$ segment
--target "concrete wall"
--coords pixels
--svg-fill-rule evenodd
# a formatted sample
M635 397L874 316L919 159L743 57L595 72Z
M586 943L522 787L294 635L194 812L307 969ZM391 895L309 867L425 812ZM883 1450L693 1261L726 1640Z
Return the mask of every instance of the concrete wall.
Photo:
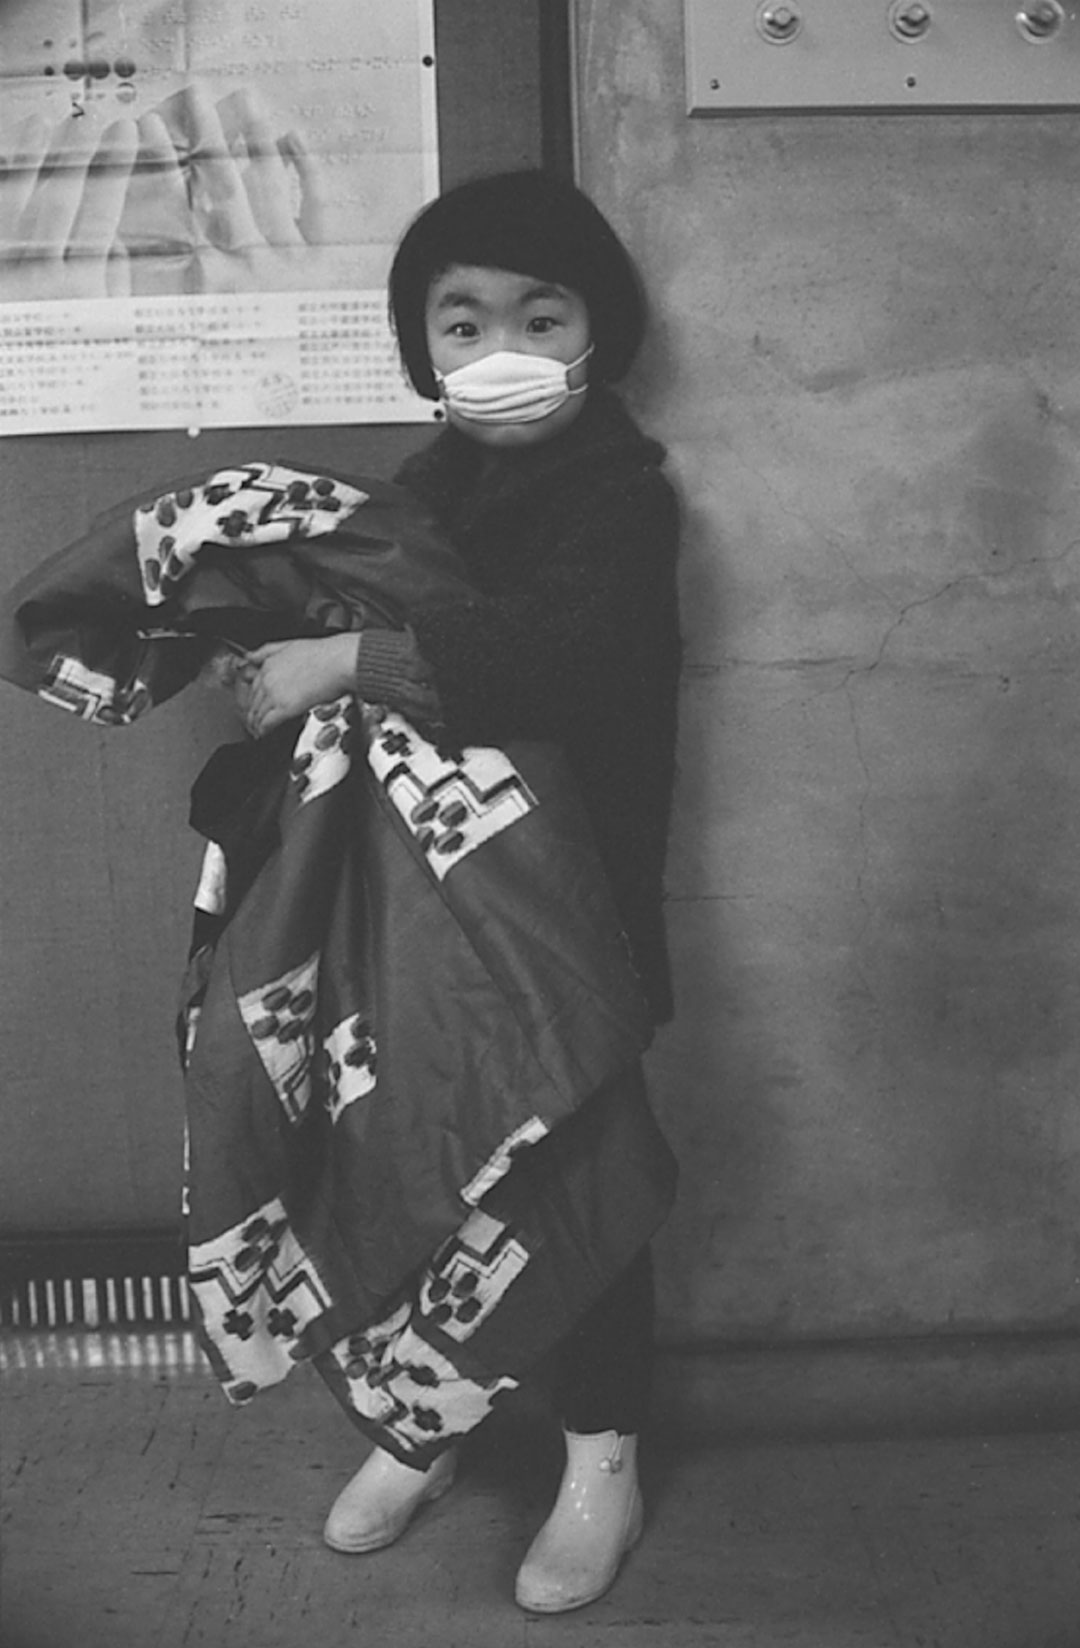
M1077 199L1080 116L812 116L692 121L684 115L681 0L580 0L578 19L582 180L629 240L653 293L658 327L631 396L645 423L667 443L686 504L685 621L688 646L678 811L669 883L681 1013L650 1059L655 1099L685 1165L681 1205L660 1243L665 1321L677 1338L748 1340L1080 1325L1080 686L1075 635L1080 584L1080 234Z

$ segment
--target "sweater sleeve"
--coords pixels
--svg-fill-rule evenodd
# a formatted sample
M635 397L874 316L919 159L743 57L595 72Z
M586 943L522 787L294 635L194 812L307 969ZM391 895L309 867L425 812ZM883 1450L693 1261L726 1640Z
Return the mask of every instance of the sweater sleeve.
M439 698L432 681L431 672L420 652L415 634L411 628L400 630L372 628L363 629L359 635L355 679L356 695L368 703L384 705L420 722L439 723L441 719Z
M422 655L432 674L448 734L458 742L499 743L512 738L567 740L598 705L623 697L631 704L669 669L677 644L675 606L675 554L678 530L677 507L670 485L655 467L650 466L589 498L588 510L567 516L555 549L528 580L510 593L465 598L411 615Z

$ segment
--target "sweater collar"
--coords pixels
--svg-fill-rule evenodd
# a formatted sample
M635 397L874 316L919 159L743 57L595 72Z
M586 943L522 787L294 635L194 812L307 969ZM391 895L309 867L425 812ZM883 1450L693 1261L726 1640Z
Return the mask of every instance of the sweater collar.
M659 466L664 458L664 447L641 432L611 389L602 388L591 391L579 417L557 438L534 447L498 455L498 460L484 470L485 449L455 428L446 427L432 443L405 461L396 478L444 519L455 519L462 506L493 506L512 503L535 488L574 484L578 477L596 480L608 464L624 464L631 455L642 467Z

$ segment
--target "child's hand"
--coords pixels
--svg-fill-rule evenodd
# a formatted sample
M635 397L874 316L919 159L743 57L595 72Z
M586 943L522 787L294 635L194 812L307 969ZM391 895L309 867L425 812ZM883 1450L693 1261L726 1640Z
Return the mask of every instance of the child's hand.
M355 632L330 636L270 643L251 651L249 667L236 685L237 700L246 725L254 737L261 737L286 721L298 717L320 703L332 701L354 688L359 636Z

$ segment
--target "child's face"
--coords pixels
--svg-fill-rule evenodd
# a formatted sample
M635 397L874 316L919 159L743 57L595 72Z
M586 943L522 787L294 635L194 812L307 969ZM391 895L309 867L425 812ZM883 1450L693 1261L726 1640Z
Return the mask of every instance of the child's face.
M569 366L587 352L591 340L588 314L583 298L572 290L524 275L488 267L455 265L432 281L425 312L428 347L433 368L442 375L500 350L547 357ZM581 412L586 396L577 393L541 419L518 423L478 423L463 418L449 408L448 420L478 443L497 448L520 448L542 443L565 430ZM568 374L571 390L585 386L588 361L582 361Z

